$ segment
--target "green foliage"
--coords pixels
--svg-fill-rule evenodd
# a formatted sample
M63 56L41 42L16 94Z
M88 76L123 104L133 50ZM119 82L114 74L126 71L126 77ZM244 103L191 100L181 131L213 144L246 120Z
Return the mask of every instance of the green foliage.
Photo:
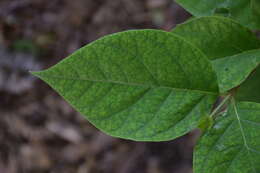
M256 49L260 47L260 42L257 38L254 33L239 24L231 19L218 16L214 16L210 17L203 17L195 18L177 26L171 32L180 36L184 38L189 42L195 45L207 55L210 60L221 58L234 55L249 50Z
M238 91L236 95L235 95L237 100L244 101L248 101L260 103L260 94L259 90L260 86L260 68L258 65L257 69L254 70L249 77L238 89Z
M197 127L197 123L202 115L206 115L210 110L211 106L216 98L218 92L217 79L209 61L203 53L179 37L167 32L152 30L146 30L142 31L129 31L105 37L81 49L68 58L51 68L43 72L33 73L47 82L55 89L90 121L97 127L110 135L130 139L142 141L156 141L169 140L182 135Z
M256 69L260 62L260 49L256 49L258 50L254 50L248 51L238 54L232 56L226 57L212 61L213 66L218 78L219 87L221 92L225 92L239 85L246 80L253 70ZM251 90L250 92L254 91L255 90Z
M204 134L200 139L196 147L194 157L194 169L196 173L225 173L223 172L232 173L258 173L260 170L260 159L259 155L260 147L260 136L259 132L260 128L260 104L247 102L243 102L237 103L233 102L229 107L227 114L224 116L218 117L215 122L213 127Z
M101 130L112 136L139 141L161 141L170 140L183 135L196 128L200 128L203 133L196 147L194 157L194 165L195 173L220 173L224 172L233 173L255 173L260 172L260 140L259 127L260 119L260 66L260 42L251 31L230 19L222 17L203 17L193 19L176 27L171 33L157 30L134 30L106 36L80 49L54 66L46 70L33 73L51 86L94 125Z
M199 17L204 16L218 15L228 17L230 17L236 20L240 23L252 29L260 29L260 1L258 0L207 0L209 1L201 0L176 0L177 4L178 3L195 16Z

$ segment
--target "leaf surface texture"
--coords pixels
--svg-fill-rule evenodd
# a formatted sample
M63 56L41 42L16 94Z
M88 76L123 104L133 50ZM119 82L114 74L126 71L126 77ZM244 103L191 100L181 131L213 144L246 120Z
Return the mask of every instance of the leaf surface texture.
M260 5L259 0L206 0L176 0L176 2L180 4L182 6L192 14L199 17L201 16L220 15L233 18L234 19L238 21L242 24L252 29L259 29L260 27L260 20L259 3Z
M249 50L256 49L260 47L260 43L259 39L257 39L256 35L246 28L234 21L228 18L217 16L212 16L210 17L201 17L193 19L177 26L171 32L178 35L182 37L186 40L193 44L203 51L208 57L211 61L212 60L225 57L230 56L244 52Z
M207 172L216 173L256 173L260 172L260 132L259 134L260 126L260 104L255 103L251 102L242 102L238 103L232 103L229 108L228 112L226 116L220 116L216 121L212 128L202 136L197 145L195 149L194 159L195 173L209 173Z
M178 36L168 32L153 30L134 30L107 36L92 43L82 48L67 58L56 65L44 71L33 73L37 76L44 80L57 91L72 105L99 129L110 135L118 137L141 141L163 141L173 139L182 135L197 127L198 122L200 118L209 112L218 92L217 80L216 75L209 60L201 51Z

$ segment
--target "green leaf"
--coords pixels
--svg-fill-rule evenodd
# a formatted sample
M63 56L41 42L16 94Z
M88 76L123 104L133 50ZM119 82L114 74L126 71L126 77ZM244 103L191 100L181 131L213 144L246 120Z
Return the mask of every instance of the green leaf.
M182 37L186 40L197 46L200 49L207 55L209 59L213 60L219 58L230 56L249 50L260 48L260 42L255 35L251 31L232 20L228 18L222 17L213 16L211 17L204 17L196 18L185 23L179 25L171 31L176 34ZM190 0L189 0L191 2L195 2Z
M201 16L220 15L230 17L236 20L240 23L252 29L260 29L260 20L259 7L259 1L257 0L212 0L208 1L202 0L176 0L177 4L178 3L182 6L192 14L199 17Z
M222 93L227 91L239 85L246 80L251 73L260 63L260 49L256 49L258 50L253 50L232 56L219 59L212 61L213 67L215 71L217 74L220 91ZM256 94L252 91L258 91L256 90L249 90L251 91L247 93L249 93ZM252 100L248 100L246 101L250 101Z
M256 21L257 19L257 17L259 21L260 13L260 9L259 11L260 7L260 1L258 0L252 0L252 1L251 5L252 3L251 8L252 6L254 16L256 16Z
M211 129L202 136L197 145L195 149L194 160L194 167L195 173L209 173L207 172L216 173L259 173L260 171L260 104L247 102L242 102L240 103L234 103L230 106L226 116L222 116L217 118L215 123Z
M260 40L258 40L254 33L253 33L246 28L228 18L222 17L213 16L211 17L204 17L196 18L178 26L171 32L182 37L196 46L204 52L208 57L212 61L214 69L217 73L220 92L223 93L241 84L257 66L259 62L259 50L251 50L254 49L258 49L260 46Z
M239 87L237 92L236 95L236 99L239 100L244 101L248 101L260 103L260 90L259 92L260 86L260 66L256 68L256 69L244 83Z
M111 35L98 40L84 47L77 51L69 57L47 70L40 72L32 73L42 79L55 89L59 93L91 122L98 128L110 135L118 137L141 141L159 141L170 140L183 135L193 129L196 128L201 117L207 115L216 98L218 91L216 76L209 61L202 52L185 41L181 38L168 32L153 30L141 30L137 31L129 31Z

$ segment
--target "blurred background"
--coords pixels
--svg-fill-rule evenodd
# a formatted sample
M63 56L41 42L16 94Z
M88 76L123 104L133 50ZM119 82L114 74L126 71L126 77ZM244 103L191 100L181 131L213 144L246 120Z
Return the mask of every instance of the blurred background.
M156 28L165 30L169 30L191 16L172 0L39 0L0 0L0 173L192 173L192 152L195 141L196 135L192 133L172 141L155 143L136 142L113 138L104 134L91 125L46 84L28 74L28 70L39 70L50 67L84 45L104 35L130 29Z

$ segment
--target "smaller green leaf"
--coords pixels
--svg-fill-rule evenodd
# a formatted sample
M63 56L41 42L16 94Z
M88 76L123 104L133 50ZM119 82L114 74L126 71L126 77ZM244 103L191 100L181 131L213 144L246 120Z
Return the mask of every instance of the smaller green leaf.
M217 118L212 128L203 135L198 142L197 146L195 147L194 162L194 167L195 173L259 173L260 171L260 104L247 102L236 103L231 104L226 115L221 116Z
M172 33L176 34L182 37L196 46L204 52L208 57L211 60L234 55L249 50L256 49L260 47L260 42L257 38L255 34L250 31L236 22L228 18L215 16L209 17L202 17L196 18L184 23L179 25L172 30Z
M225 92L239 85L246 80L246 79L251 73L260 63L260 49L256 49L258 50L253 50L232 56L219 59L212 61L213 67L216 73L217 73L219 88L220 88L220 92ZM246 100L249 101L251 100Z
M202 0L176 0L176 2L180 4L182 6L188 11L195 16L201 17L202 16L219 15L223 15L232 18L236 20L243 25L252 29L260 29L260 25L259 4L259 0L212 0L208 1Z

